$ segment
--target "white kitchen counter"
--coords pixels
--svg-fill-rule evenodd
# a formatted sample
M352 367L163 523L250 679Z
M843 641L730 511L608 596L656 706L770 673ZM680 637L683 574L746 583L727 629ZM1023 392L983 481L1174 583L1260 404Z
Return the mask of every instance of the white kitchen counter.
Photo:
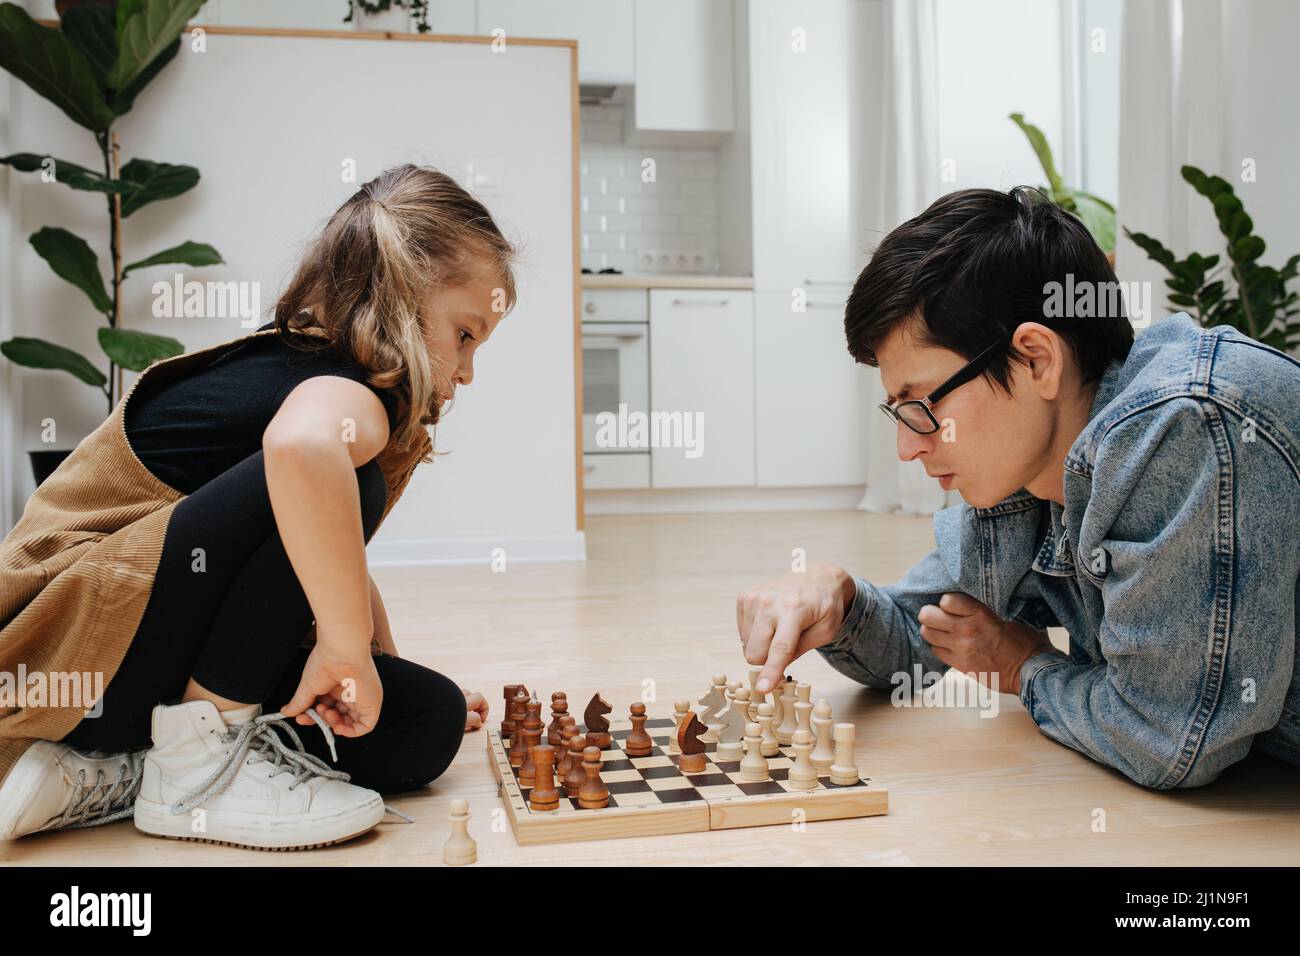
M620 274L584 274L580 276L582 287L586 289L622 289L626 288L643 289L663 288L676 289L753 289L753 277L698 274L644 273L624 273Z

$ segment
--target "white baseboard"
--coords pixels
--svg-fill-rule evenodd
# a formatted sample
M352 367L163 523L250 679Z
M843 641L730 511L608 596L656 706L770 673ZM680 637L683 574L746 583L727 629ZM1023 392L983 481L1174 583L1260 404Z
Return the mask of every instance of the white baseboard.
M589 490L585 491L585 513L592 515L825 510L850 510L856 508L864 490L859 486L801 488L758 488L748 487L715 489Z
M371 567L462 564L490 564L495 560L502 559L509 563L586 561L585 534L579 530L568 534L537 537L485 537L450 539L411 539L373 540L367 547L367 561Z

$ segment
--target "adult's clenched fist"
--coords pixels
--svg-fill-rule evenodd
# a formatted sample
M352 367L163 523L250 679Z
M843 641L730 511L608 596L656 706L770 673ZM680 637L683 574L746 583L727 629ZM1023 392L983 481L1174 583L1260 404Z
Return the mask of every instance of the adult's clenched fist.
M757 685L759 693L768 693L782 677L788 664L806 652L831 642L838 632L856 593L856 585L851 575L842 568L822 564L810 566L805 572L792 572L742 593L737 599L737 625L747 663L763 666Z

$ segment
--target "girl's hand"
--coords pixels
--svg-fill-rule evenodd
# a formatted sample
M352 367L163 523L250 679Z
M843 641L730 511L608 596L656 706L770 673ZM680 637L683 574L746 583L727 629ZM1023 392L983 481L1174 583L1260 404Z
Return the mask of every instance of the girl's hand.
M315 723L306 713L307 708L314 708L325 720L335 734L345 737L361 737L375 728L382 706L383 688L368 648L363 648L356 654L342 654L324 649L318 642L307 659L297 691L289 703L281 708L281 712L303 727Z
M465 732L475 731L485 725L489 711L489 706L482 694L477 692L463 691L466 699L467 713Z

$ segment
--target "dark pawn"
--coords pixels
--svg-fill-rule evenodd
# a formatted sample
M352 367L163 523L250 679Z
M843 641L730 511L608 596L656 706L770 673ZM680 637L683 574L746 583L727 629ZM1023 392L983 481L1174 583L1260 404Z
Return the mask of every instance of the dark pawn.
M601 750L594 746L588 746L583 753L584 780L579 790L578 799L579 806L584 809L599 809L609 806L609 792L600 777L601 757Z
M645 705L641 703L635 703L630 706L630 718L632 729L625 743L625 752L632 757L645 757L650 755L654 746L653 741L644 728L647 719Z

